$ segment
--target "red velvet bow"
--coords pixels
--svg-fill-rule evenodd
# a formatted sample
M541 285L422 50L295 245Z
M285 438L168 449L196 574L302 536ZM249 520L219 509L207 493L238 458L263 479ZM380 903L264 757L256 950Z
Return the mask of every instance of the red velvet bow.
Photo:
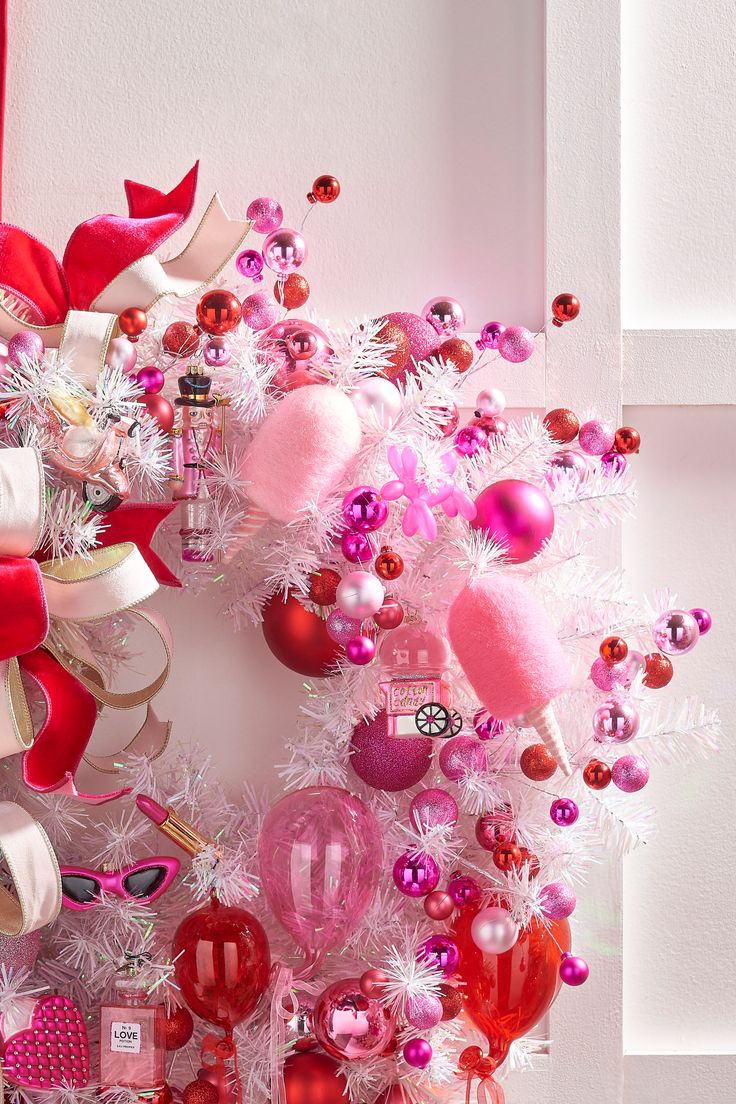
M0 223L0 287L23 304L26 321L34 325L55 325L64 321L69 310L89 310L97 297L119 273L144 256L152 253L185 222L193 209L198 171L198 161L168 195L146 185L125 180L129 217L108 214L96 216L78 226L70 237L61 264L43 243L23 230L7 223Z
M475 1077L479 1078L476 1097L478 1104L504 1104L505 1096L502 1088L493 1076L498 1065L491 1057L484 1057L480 1048L476 1046L464 1048L459 1057L459 1076L466 1076L466 1104L470 1104L472 1085Z

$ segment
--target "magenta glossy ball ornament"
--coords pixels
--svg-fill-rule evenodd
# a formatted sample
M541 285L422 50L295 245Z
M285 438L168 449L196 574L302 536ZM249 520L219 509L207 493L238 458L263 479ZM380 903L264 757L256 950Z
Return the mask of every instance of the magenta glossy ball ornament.
M511 563L524 563L536 556L554 531L554 511L546 495L539 488L528 482L516 479L506 479L492 484L479 493L475 501L477 513L470 527L482 532L505 550L507 561Z
M611 777L614 784L619 790L628 793L637 792L646 786L649 780L650 774L648 765L645 759L639 755L630 754L621 757L615 761L611 769Z
M624 454L614 451L610 451L603 454L600 459L602 469L605 475L609 477L614 477L621 474L626 471L628 464L627 458Z
M118 370L123 374L128 376L132 373L137 361L137 354L136 345L126 337L120 336L114 338L109 342L105 356L105 362L112 370Z
M640 722L638 713L634 706L628 701L623 699L610 699L596 710L593 717L593 727L595 739L602 743L624 743L634 738L639 730Z
M316 1002L312 1018L314 1035L323 1048L335 1059L350 1061L362 1059L382 1053L391 1041L394 1031L394 1021L389 1011L378 999L365 996L362 991L359 978L355 977L335 982L324 990Z
M426 303L421 313L423 318L432 326L436 333L444 337L451 337L462 331L465 325L465 313L461 304L454 298L447 296L440 296L431 299Z
M357 666L364 666L368 664L373 660L376 650L374 641L370 637L363 635L359 635L348 640L345 646L346 656L351 663Z
M424 831L441 826L455 826L459 815L459 810L455 798L448 792L440 788L429 788L420 792L413 797L409 807L409 818L418 831Z
M395 861L393 868L393 879L397 889L406 896L413 898L423 897L438 887L440 873L439 866L431 855L423 852L406 852Z
M577 820L579 816L579 809L575 801L569 798L558 798L550 805L550 816L553 822L559 827L568 827L573 825Z
M143 367L139 370L136 376L136 381L146 394L156 394L160 392L164 386L165 378L163 372L154 365Z
M700 637L706 634L710 631L712 625L712 617L708 610L701 608L695 608L688 611L695 620L698 625Z
M205 342L203 349L203 358L206 365L211 368L215 369L224 367L230 362L232 355L230 345L226 337L219 335L209 337Z
M484 743L474 737L459 735L443 741L439 756L439 766L443 775L451 781L458 781L473 772L482 773L487 769L487 753Z
M357 618L348 617L342 610L334 609L328 616L325 623L326 630L331 639L344 646L353 638L360 635L362 620Z
M481 894L481 888L477 881L469 875L460 875L450 879L447 887L447 891L455 906L459 908L474 904L479 901Z
M382 710L372 719L359 721L353 729L350 748L350 763L356 775L368 785L376 789L394 792L406 790L420 782L431 767L433 742L431 737L418 737L398 740L388 735L386 712Z
M377 577L365 571L352 571L342 578L337 588L336 603L341 610L349 616L359 618L364 618L372 616L382 607L385 597L385 592L382 584Z
M460 428L455 435L454 446L457 453L466 458L473 456L488 446L488 432L479 425L470 424Z
M395 597L387 596L384 601L382 606L373 616L374 623L380 628L387 630L392 630L398 628L402 623L404 619L404 611L402 605Z
M350 531L342 533L341 540L341 551L346 560L355 564L365 564L370 562L373 557L373 548L369 539L365 534Z
M456 973L460 962L460 952L457 944L452 937L444 933L436 933L431 936L420 945L417 952L418 959L427 962L448 977Z
M414 1038L408 1040L404 1045L402 1051L404 1059L408 1065L418 1069L424 1069L430 1064L433 1052L431 1044L426 1040L422 1038Z
M293 332L286 337L285 342L287 355L294 361L309 361L319 352L320 344L318 337L311 329L304 328Z
M559 976L564 983L570 986L579 986L585 983L589 975L589 967L585 960L566 951L562 956L559 971Z
M573 450L564 449L557 452L551 457L545 476L545 481L552 490L563 483L573 487L579 486L587 471L587 462L581 454Z
M476 345L479 350L494 350L498 349L499 339L506 329L504 325L497 321L490 321L484 325L480 332Z
M260 332L269 328L277 322L280 312L279 306L274 298L266 292L258 291L251 294L242 301L242 319L245 325L255 332Z
M593 456L602 456L612 450L615 442L615 427L610 423L601 419L592 419L582 424L579 429L578 438L579 447L587 454Z
M480 709L474 714L473 721L473 727L475 732L479 739L484 740L494 739L502 735L505 731L506 727L505 722L496 718L485 709Z
M40 360L45 352L45 344L40 334L29 330L21 330L9 339L7 349L8 361L15 366L19 366L22 358L33 361Z
M384 525L388 517L389 509L388 503L383 499L378 489L364 484L355 488L347 493L343 499L341 510L344 521L350 530L360 533L372 532Z
M696 618L690 613L683 610L674 609L666 611L659 616L653 626L653 638L658 649L668 655L677 655L684 654L692 650L698 642L700 632Z
M237 270L244 277L260 283L263 279L262 273L264 265L263 257L260 251L252 249L246 249L238 254L235 262Z
M441 1000L434 993L426 992L421 994L408 996L405 1003L405 1014L409 1023L418 1030L430 1030L442 1021L443 1007Z
M540 893L540 906L543 913L547 918L556 921L568 918L574 911L576 907L576 896L571 887L562 882L552 882L543 887Z
M487 907L479 911L474 917L471 924L471 937L474 944L484 953L496 955L503 954L515 945L519 936L519 929L508 910L500 907Z
M268 235L263 244L263 255L265 263L270 269L279 275L287 275L299 269L307 258L307 247L306 242L302 234L291 228L281 227Z
M449 918L454 911L455 906L450 894L442 890L436 889L429 893L424 899L424 909L427 916L434 921L443 921Z
M532 356L535 348L535 342L534 335L526 328L522 326L512 326L507 328L499 336L497 348L502 358L511 363L519 363L524 362Z
M476 398L475 407L478 414L482 416L493 417L502 414L506 407L506 397L500 389L492 388L480 392Z
M258 197L250 202L246 214L247 219L253 223L253 228L257 233L268 234L280 227L283 220L283 211L281 205L274 199L270 197Z

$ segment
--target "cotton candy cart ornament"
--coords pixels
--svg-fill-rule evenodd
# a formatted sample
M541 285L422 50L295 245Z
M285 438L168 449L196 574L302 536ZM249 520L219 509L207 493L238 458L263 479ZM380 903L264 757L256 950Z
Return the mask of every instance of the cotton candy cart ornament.
M554 699L566 690L570 683L569 666L549 618L530 590L518 580L496 573L492 577L467 584L450 607L448 627L452 648L481 703L496 717L505 721L523 715L539 736L565 774L570 776L572 769L552 706Z

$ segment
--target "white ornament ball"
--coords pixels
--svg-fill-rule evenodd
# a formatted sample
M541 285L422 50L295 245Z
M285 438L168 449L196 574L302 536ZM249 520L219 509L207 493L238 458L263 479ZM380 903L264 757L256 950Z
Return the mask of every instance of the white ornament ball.
M372 615L380 609L385 599L385 591L379 579L375 576L363 571L354 571L344 576L337 588L336 603L343 613L350 617L363 619Z
M489 907L479 911L472 921L471 930L471 936L475 944L481 951L491 954L501 954L512 948L517 941L519 933L518 927L507 910L499 907Z
M360 381L351 397L358 416L362 419L369 417L375 417L382 426L387 428L396 421L401 411L402 405L401 395L395 385L388 380L378 376L366 378Z
M484 390L479 393L476 399L476 408L481 414L489 416L494 416L502 414L506 407L506 398L504 394L500 389L492 388L493 389Z
M110 368L119 370L124 374L131 374L137 362L137 351L135 346L125 335L111 339L106 351L105 362Z

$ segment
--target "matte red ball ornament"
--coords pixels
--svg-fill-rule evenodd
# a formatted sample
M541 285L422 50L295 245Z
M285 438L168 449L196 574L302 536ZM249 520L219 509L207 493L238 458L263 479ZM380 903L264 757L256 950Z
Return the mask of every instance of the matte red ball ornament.
M525 748L520 757L520 769L525 776L534 781L544 781L552 777L557 769L557 764L553 756L542 743L536 743Z
M216 898L202 908L186 916L175 932L172 949L176 982L184 999L192 1012L209 1023L230 1030L253 1012L268 985L270 972L270 952L266 934L258 920L244 909L222 905Z
M340 582L341 578L338 572L332 569L323 567L310 576L309 599L317 605L322 606L334 605L336 601L337 588Z
M183 1104L218 1104L219 1100L219 1093L217 1087L210 1082L198 1078L185 1086L182 1095Z
M609 766L601 760L593 758L588 762L583 770L583 779L586 785L593 790L599 791L607 788L611 781L611 770Z
M198 349L200 337L200 331L192 324L183 320L171 323L165 330L162 341L163 348L166 353L179 358L187 358L192 356Z
M402 557L387 546L383 546L380 553L376 559L374 564L377 575L385 581L392 581L396 579L403 573L404 567L404 563Z
M307 195L308 201L312 204L319 202L326 204L334 202L338 198L341 189L340 184L337 178L330 174L325 174L318 177L314 182L311 190Z
M345 1104L347 1097L347 1087L345 1078L340 1072L337 1062L327 1055L318 1051L304 1051L290 1055L286 1060L283 1072L287 1104Z
M377 968L372 968L365 971L360 977L360 988L362 993L369 998L380 998L389 979L388 975L383 971Z
M455 906L454 902L450 894L442 890L437 889L429 893L424 899L424 908L425 912L430 919L436 921L441 921L446 919L453 914Z
M560 327L565 323L574 320L578 316L580 309L580 303L576 296L571 293L561 293L554 298L552 305L553 325Z
M174 407L161 393L142 394L137 401L157 423L161 432L168 433L173 429L175 417Z
M137 341L147 327L148 321L146 313L142 308L134 307L129 307L118 315L118 324L121 331L124 334L133 342Z
M200 300L196 309L197 322L202 330L211 335L222 335L235 329L241 321L242 311L240 301L233 293L225 289L215 289L206 293Z
M192 1037L194 1029L194 1022L191 1012L186 1008L181 1006L171 1010L165 1017L165 1046L168 1051L177 1050L186 1045Z
M286 667L308 677L328 677L335 673L335 664L340 654L340 646L328 635L325 622L321 616L307 609L292 592L284 599L284 593L280 592L270 597L263 610L262 632L267 645L276 658Z
M274 285L273 294L277 303L289 310L297 309L306 303L310 294L310 286L305 277L299 273L290 273L283 282L277 280Z
M601 644L599 648L600 656L608 666L612 666L625 660L628 655L628 646L622 638L615 636L608 636Z
M634 427L624 426L616 430L615 436L614 447L615 451L624 454L638 453L640 448L641 438L639 433Z
M378 627L386 630L390 630L398 627L404 621L404 610L400 603L395 597L387 596L384 601L381 607L373 616L373 621Z
M438 355L444 362L453 364L458 372L462 374L472 366L474 355L472 346L462 338L456 337L450 337L439 346Z
M571 410L564 408L555 408L545 414L543 422L552 440L562 444L569 444L577 437L580 425L577 415Z
M642 681L647 688L658 689L668 685L672 678L674 673L672 661L666 656L658 651L645 655L645 673Z

